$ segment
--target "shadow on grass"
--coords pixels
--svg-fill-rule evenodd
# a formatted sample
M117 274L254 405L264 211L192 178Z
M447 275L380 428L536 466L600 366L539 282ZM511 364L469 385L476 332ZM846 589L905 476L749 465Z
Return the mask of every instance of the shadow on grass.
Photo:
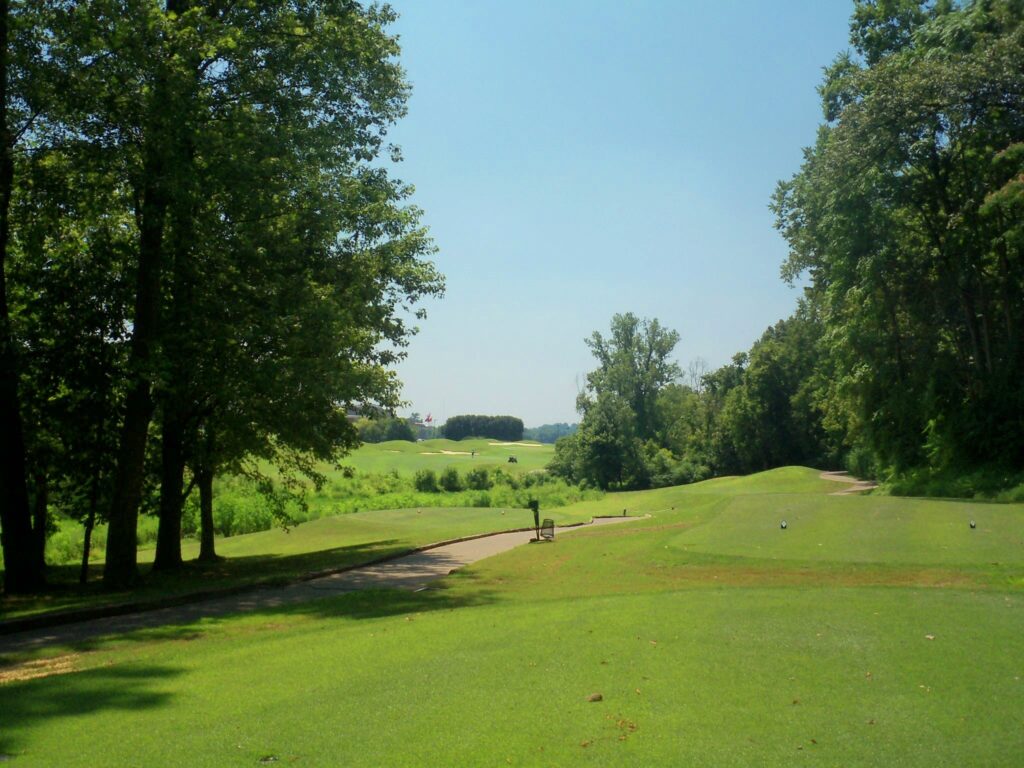
M397 560L282 587L271 587L170 607L19 633L0 637L0 664L11 664L43 648L52 647L85 652L124 643L139 643L196 639L236 616L309 615L327 619L361 619L436 610L450 610L493 602L494 595L483 590L470 596L456 595L435 586L437 579L461 564L440 550L428 550Z
M139 564L143 580L136 589L129 591L107 591L101 584L102 567L96 564L90 567L90 582L84 586L77 583L79 565L51 566L48 570L48 585L42 593L23 596L7 596L0 598L0 618L9 618L43 612L148 601L220 589L287 581L312 572L361 564L408 551L409 545L396 539L389 539L291 555L257 555L233 557L213 563L186 561L180 571L167 573L153 572L149 563Z
M172 695L159 689L159 682L177 676L180 670L165 666L135 665L128 667L105 667L54 676L28 683L11 683L0 685L0 710L3 714L0 730L0 755L16 755L20 751L31 748L23 732L35 723L100 712L130 712L161 707L169 703Z
M363 620L441 611L451 611L488 605L497 601L497 595L492 591L481 591L468 595L459 593L440 587L432 587L419 592L397 589L369 589L343 593L335 596L260 610L255 615L267 618L293 616L300 616L326 620Z

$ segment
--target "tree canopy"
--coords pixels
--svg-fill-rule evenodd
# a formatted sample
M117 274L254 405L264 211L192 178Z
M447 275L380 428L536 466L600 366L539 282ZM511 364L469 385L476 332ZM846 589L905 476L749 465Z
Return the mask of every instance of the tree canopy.
M134 583L137 517L145 499L155 494L160 522L156 567L180 566L181 513L185 497L195 484L208 496L214 473L243 472L271 486L262 469L269 461L286 487L300 474L318 480L313 461L333 458L359 441L345 411L356 405L390 411L398 405L398 383L392 370L413 332L419 299L440 293L444 284L428 258L433 247L408 199L412 188L388 174L385 162L401 156L387 141L388 128L404 114L409 92L388 7L335 0L229 3L212 0L96 0L74 3L3 2L3 135L0 255L3 450L2 525L8 592L34 588L42 577L42 556L29 560L46 522L30 520L29 501L47 497L64 507L89 508L109 523L105 580L113 587Z
M1021 265L1021 183L1024 155L1024 6L1007 0L964 3L858 2L853 25L854 55L844 55L828 70L822 93L826 120L798 175L779 186L773 201L779 227L791 249L782 273L789 280L806 273L811 281L810 297L821 317L837 382L825 405L832 422L846 422L851 433L874 453L880 466L898 471L919 465L944 466L1002 462L1019 467L1024 460L1024 348L1019 340L1024 309L1024 270Z

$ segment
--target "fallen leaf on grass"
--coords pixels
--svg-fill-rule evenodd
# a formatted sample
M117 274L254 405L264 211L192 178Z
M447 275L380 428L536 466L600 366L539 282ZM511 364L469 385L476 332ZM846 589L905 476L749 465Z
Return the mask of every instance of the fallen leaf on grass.
M935 639L935 635L931 634L926 634L925 637L925 639L929 640L933 640Z
M600 693L592 693L587 699L588 702L599 702L603 700L603 695Z

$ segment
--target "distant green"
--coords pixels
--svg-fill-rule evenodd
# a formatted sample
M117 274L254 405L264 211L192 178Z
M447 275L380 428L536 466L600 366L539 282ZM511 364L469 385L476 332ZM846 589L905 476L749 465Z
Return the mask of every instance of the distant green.
M554 445L525 441L515 443L486 439L469 439L457 441L442 439L435 439L418 442L396 441L363 445L341 461L341 465L354 467L357 471L386 473L393 470L410 476L420 469L433 469L438 472L449 466L456 466L460 471L482 466L520 473L543 469L553 456ZM516 457L516 463L509 463L509 457Z

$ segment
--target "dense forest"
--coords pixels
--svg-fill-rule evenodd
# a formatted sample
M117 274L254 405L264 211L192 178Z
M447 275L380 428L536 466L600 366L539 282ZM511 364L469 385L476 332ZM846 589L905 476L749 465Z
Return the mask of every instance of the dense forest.
M316 479L315 464L357 444L357 432L345 416L352 407L393 411L399 400L393 367L414 328L407 321L419 298L440 293L443 281L427 259L433 250L404 184L384 169L401 155L386 139L388 127L404 114L409 88L399 62L391 9L348 2L90 0L81 2L0 2L0 429L0 505L6 592L32 591L42 584L49 511L82 518L87 532L101 520L108 524L104 581L113 588L134 584L139 511L159 516L155 569L180 567L182 504L193 489L201 494L203 558L213 559L212 492L215 474L242 474L251 478L276 500L304 475Z
M768 329L752 348L716 371L683 373L669 358L679 335L631 315L616 315L608 339L596 333L587 342L599 363L577 405L583 417L578 434L558 442L554 472L605 488L640 488L797 463L848 469L908 486L946 478L970 477L984 488L952 483L958 494L1020 484L1024 458L1024 206L1024 4L1007 0L923 3L897 0L856 3L851 25L851 49L828 66L820 89L824 120L798 174L779 185L772 201L778 228L791 249L781 274L788 281L808 282L794 315Z

